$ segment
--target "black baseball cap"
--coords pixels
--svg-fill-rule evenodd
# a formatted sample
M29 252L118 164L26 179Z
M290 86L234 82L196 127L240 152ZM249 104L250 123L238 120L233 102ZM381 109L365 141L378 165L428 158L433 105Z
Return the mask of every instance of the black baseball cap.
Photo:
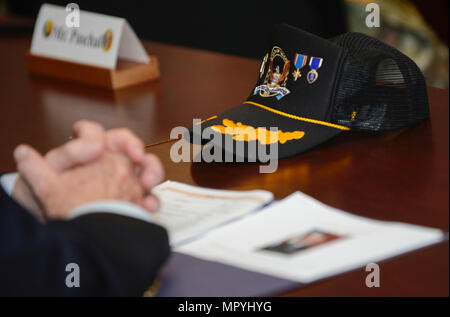
M273 142L278 142L278 157L283 158L304 152L343 132L360 131L387 131L406 127L417 123L429 117L429 110L426 85L421 71L412 60L397 50L369 36L359 33L346 33L330 40L324 39L291 26L283 24L275 27L270 45L264 54L256 85L245 102L220 114L203 121L197 129L191 128L188 136L191 143L198 139L203 145L213 140L212 136L233 137L233 148L225 148L226 142L221 141L222 149L226 151L234 151L238 142L246 143L257 142L266 146ZM270 127L277 127L277 133L269 133ZM256 135L248 136L243 131L257 132Z

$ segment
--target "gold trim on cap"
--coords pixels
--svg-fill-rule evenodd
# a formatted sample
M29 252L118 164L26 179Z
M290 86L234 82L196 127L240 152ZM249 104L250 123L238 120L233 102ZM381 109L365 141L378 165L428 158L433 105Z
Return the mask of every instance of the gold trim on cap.
M261 104L250 101L245 101L244 104L248 104L256 106L279 115L287 117L291 119L302 121L315 124L326 126L334 128L341 130L347 131L351 130L349 129L351 128L340 125L319 120L302 117L297 116L277 110Z

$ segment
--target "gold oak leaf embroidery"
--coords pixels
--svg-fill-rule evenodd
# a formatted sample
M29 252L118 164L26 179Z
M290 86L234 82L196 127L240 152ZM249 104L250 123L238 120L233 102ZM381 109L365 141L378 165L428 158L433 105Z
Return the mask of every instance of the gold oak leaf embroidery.
M284 132L280 130L276 131L271 131L264 128L260 127L256 129L254 127L242 124L241 122L235 123L231 120L227 119L222 120L223 125L218 125L210 126L213 130L222 134L232 135L234 140L239 141L249 141L258 140L262 144L270 144L278 142L282 144L286 143L288 141L296 139L300 139L306 134L302 131Z

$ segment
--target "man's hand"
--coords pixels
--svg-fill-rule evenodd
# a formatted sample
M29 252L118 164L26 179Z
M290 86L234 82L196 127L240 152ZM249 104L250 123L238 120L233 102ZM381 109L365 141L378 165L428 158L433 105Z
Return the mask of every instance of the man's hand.
M74 125L73 133L76 138L60 147L52 150L45 155L45 161L48 165L46 171L60 174L101 159L106 150L112 153L123 153L134 165L134 174L138 179L143 191L146 195L140 200L140 205L151 211L157 210L159 206L157 198L148 193L157 184L163 180L164 175L162 165L158 158L151 154L144 154L144 145L136 136L126 129L117 129L105 132L101 126L93 122L81 121ZM38 217L43 219L41 200L31 188L31 183L27 176L21 172L12 196ZM31 155L31 159L21 165L24 170L33 172L43 162L39 161L40 155L32 149L25 148L25 152ZM22 146L17 148L15 152L19 163L27 157L19 154ZM33 183L34 187L42 187L42 183ZM52 213L46 217L52 217Z
M52 168L57 172L61 172L81 164L85 164L98 158L105 151L105 132L102 126L94 122L86 121L80 121L73 125L73 134L75 138L61 146L50 151L44 156ZM44 213L39 203L39 201L25 181L22 175L19 175L12 194L13 198L43 222L45 219Z
M14 154L18 164L18 170L24 177L45 211L46 216L51 219L65 219L70 211L77 207L87 203L102 200L121 200L137 204L142 204L144 192L134 171L134 167L130 160L120 153L105 152L100 158L88 164L78 166L58 174L40 154L30 147L21 145Z

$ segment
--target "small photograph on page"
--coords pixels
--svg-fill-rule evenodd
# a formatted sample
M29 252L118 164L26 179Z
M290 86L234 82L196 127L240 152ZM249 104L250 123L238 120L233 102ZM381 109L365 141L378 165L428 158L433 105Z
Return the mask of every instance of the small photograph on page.
M319 230L312 230L307 233L291 237L275 244L269 245L258 250L263 251L270 251L277 252L283 254L290 255L298 253L302 251L338 240L346 237Z

